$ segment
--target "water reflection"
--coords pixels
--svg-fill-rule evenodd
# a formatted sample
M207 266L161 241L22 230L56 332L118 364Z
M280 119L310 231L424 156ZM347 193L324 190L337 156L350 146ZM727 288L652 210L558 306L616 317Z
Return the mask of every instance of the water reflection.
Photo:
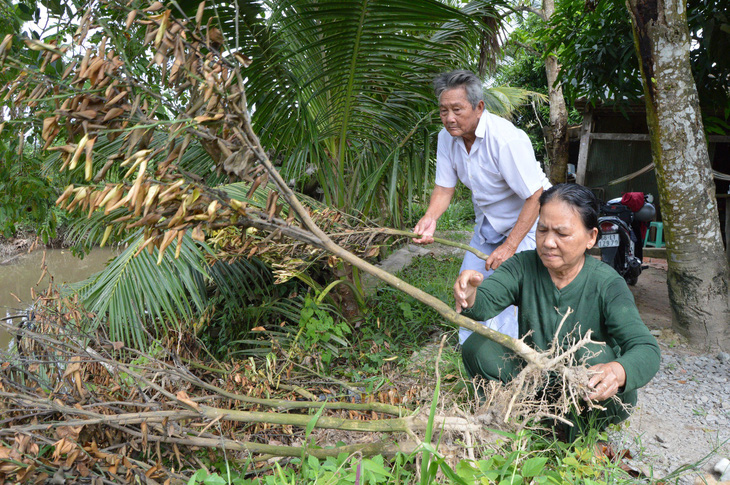
M31 287L38 293L47 289L52 277L54 283L58 285L80 281L103 268L108 260L117 254L115 250L107 248L96 248L82 260L73 256L69 250L63 249L53 249L45 250L45 262L48 268L47 274L40 279L42 272L41 266L44 256L44 250L37 250L29 254L25 254L5 265L0 265L0 314L9 317L22 315L32 303ZM0 348L6 348L11 336L0 328Z

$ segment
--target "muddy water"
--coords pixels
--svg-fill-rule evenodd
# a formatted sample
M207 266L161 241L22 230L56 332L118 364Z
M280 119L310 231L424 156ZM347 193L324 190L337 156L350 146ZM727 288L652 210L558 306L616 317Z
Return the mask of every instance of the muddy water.
M83 280L92 274L102 269L107 261L117 253L113 250L106 248L96 248L82 260L73 256L70 251L63 249L53 249L45 250L45 262L48 268L48 274L39 282L42 273L41 266L44 255L44 250L37 250L29 254L25 254L4 265L0 265L0 317L20 315L32 303L31 287L38 292L47 289L52 275L54 284L72 283ZM0 348L6 349L10 336L4 330L0 329Z

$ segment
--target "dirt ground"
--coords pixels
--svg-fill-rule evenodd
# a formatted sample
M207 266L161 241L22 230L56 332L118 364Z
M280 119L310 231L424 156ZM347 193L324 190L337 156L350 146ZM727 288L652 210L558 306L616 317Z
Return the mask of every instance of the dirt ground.
M638 308L644 322L650 329L671 329L671 313L666 280L666 261L661 259L656 259L646 258L645 263L649 268L643 270L636 285L630 288L634 296Z

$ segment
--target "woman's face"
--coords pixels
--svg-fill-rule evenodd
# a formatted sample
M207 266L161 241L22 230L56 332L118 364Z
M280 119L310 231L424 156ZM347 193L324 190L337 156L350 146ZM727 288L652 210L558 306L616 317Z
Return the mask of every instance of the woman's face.
M598 232L596 228L589 230L585 227L579 214L570 204L558 199L554 199L541 206L536 235L537 252L546 268L553 274L564 274L568 273L582 263L585 251L595 244Z

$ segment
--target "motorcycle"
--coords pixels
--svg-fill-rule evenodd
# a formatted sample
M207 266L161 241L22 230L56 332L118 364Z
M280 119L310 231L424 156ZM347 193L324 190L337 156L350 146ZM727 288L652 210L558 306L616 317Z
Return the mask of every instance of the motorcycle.
M652 203L653 199L651 193L645 196L641 193L626 193L623 197L609 200L602 208L598 223L600 232L600 238L597 244L601 251L601 260L615 269L625 280L630 285L635 285L642 270L643 244L643 235L642 226L656 218L656 210Z

